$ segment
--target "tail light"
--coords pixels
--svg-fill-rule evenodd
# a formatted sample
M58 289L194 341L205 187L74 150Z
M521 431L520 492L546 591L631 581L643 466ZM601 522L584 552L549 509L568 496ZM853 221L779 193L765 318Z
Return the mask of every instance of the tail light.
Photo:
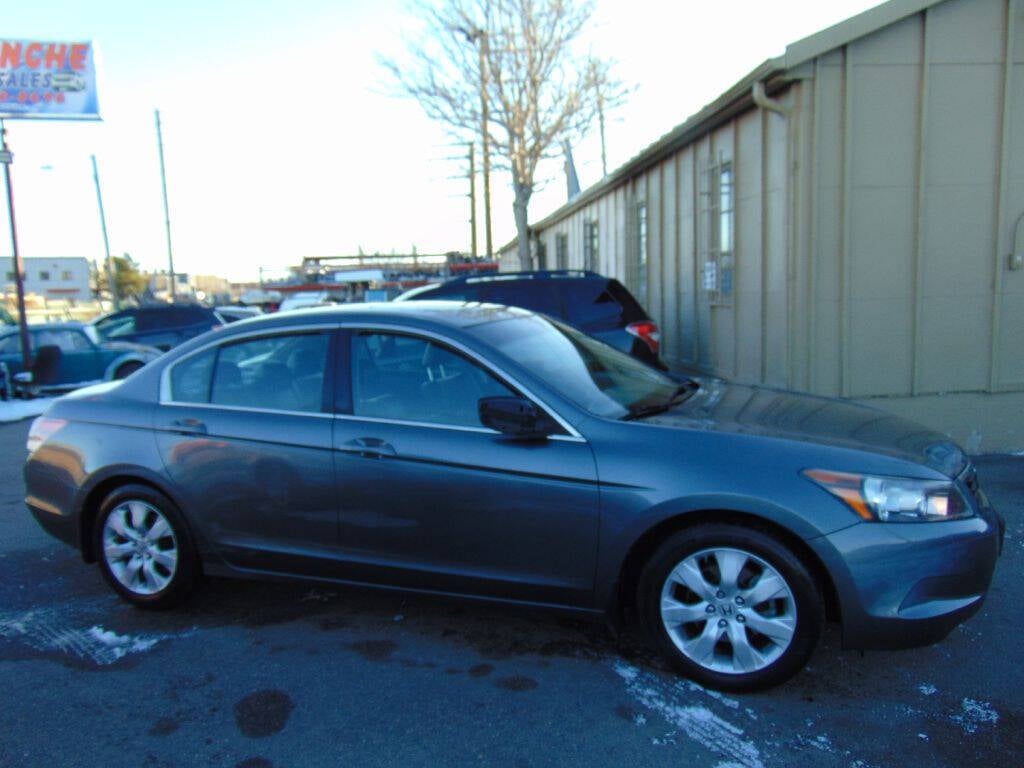
M36 450L47 440L55 434L67 424L67 420L51 418L40 416L34 420L30 428L26 444L28 452L32 453Z
M627 332L645 342L653 354L658 355L660 346L660 331L656 323L649 320L630 323L626 328Z

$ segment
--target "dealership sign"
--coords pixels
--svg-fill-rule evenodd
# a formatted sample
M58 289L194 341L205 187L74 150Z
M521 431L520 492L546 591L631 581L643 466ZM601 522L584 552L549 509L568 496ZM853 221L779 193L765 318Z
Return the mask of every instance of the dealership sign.
M65 119L100 119L96 83L95 51L91 42L62 42L27 40L10 40L0 38L0 117L16 118Z

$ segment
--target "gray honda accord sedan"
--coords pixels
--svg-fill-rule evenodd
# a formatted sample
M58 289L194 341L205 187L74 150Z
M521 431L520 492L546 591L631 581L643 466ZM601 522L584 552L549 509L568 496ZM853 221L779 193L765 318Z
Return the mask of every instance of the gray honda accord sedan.
M190 340L125 380L77 392L55 402L31 427L25 471L28 507L44 528L98 564L114 591L140 607L166 607L182 600L202 576L296 577L550 606L617 618L632 608L655 646L686 676L715 689L750 690L781 683L805 665L828 618L839 622L847 648L899 648L936 642L978 610L984 600L1001 545L1002 522L979 489L974 469L958 447L925 427L848 402L722 382L672 378L562 324L519 309L481 304L413 303L348 306L250 319Z

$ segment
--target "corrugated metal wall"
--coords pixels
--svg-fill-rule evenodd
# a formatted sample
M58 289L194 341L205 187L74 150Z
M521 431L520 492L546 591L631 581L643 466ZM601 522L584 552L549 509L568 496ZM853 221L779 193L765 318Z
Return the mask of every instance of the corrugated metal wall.
M568 235L570 268L583 268L585 222L597 221L600 234L597 268L638 290L636 206L643 202L647 212L647 296L638 296L663 329L665 358L673 363L698 365L730 378L850 397L897 396L947 392L1024 390L1024 270L1008 270L1015 222L1024 212L1024 11L1021 0L949 0L799 66L788 89L777 95L788 115L754 108L540 233L549 255L555 254L555 234ZM709 217L706 202L708 168L723 161L733 164L735 281L730 301L713 303L702 285Z

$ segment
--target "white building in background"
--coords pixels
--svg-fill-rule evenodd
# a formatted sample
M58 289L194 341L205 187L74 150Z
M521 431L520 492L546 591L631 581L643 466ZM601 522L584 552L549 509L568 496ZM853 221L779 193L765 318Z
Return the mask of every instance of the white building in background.
M88 301L93 298L90 286L90 261L84 257L23 258L25 271L25 293L34 293L51 300ZM4 292L13 294L15 290L15 277L12 257L0 257L0 275Z
M1024 0L893 0L789 46L782 56L765 62L711 104L567 204L531 226L535 266L592 270L622 279L662 329L662 353L667 361L745 382L851 398L948 432L975 451L1024 449ZM514 242L502 249L502 268L517 268Z

